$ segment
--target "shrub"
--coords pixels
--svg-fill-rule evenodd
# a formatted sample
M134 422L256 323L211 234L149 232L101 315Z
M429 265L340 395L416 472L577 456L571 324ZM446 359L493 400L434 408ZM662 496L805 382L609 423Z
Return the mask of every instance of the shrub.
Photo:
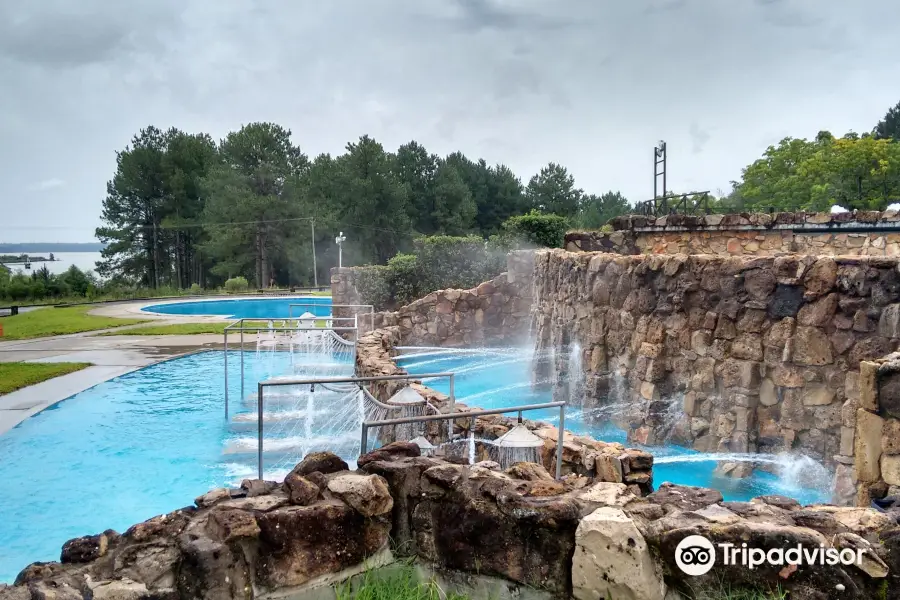
M506 249L499 245L489 243L478 237L431 236L417 239L414 243L415 254L399 254L389 260L387 266L354 267L354 283L362 303L374 305L377 310L405 305L433 291L450 288L469 289L502 273L506 266Z
M405 305L421 297L422 277L418 256L411 254L401 254L395 256L389 260L385 272L387 285L394 302L400 305Z
M224 285L226 292L231 293L237 293L246 292L249 287L248 281L243 277L238 276L227 280Z
M354 278L353 282L360 296L360 304L372 304L376 310L380 310L391 305L391 287L389 281L389 267L380 265L353 268Z
M542 247L559 248L563 246L565 233L570 229L571 224L567 218L558 215L544 214L533 209L529 214L510 217L502 225L504 231L499 237L498 242L504 241L511 247L525 246L530 247Z
M198 295L202 294L203 291L201 287L198 283L192 283L190 287L190 293L193 295Z

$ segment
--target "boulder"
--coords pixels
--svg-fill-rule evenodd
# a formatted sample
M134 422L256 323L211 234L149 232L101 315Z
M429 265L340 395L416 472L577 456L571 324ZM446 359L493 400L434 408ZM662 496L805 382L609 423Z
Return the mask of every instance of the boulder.
M382 515L391 511L393 507L393 500L386 480L378 475L363 475L352 473L348 473L331 478L328 482L328 490L334 495L342 500L363 516L368 517Z
M661 505L667 510L674 509L685 511L693 511L710 505L722 502L723 498L721 493L716 490L691 486L684 486L665 482L654 492L647 497L648 501Z
M237 539L254 538L258 536L260 530L252 513L243 510L227 509L220 509L210 513L207 523L207 529L215 539L227 543Z
M358 565L387 546L390 523L365 517L347 505L337 502L321 502L310 506L296 506L284 507L259 515L257 519L260 529L258 557L256 563L256 580L258 584L270 589L304 584L317 577Z
M314 452L305 456L302 461L295 466L291 473L302 476L317 471L326 474L349 470L346 462L332 452Z
M290 503L295 505L306 506L314 503L320 494L320 487L307 478L292 472L286 476L283 485L283 490L288 496ZM311 472L310 476L314 475Z
M65 563L85 563L93 561L105 555L107 551L111 540L119 537L113 530L102 534L77 538L67 541L62 547L60 562Z
M553 481L554 479L544 467L536 463L526 462L520 462L511 466L506 472L509 476L526 481Z
M151 594L145 584L125 579L119 580L112 580L92 582L88 585L93 600L148 600L152 597L158 595L158 592Z
M359 468L363 468L369 463L377 461L388 461L395 460L406 457L417 457L421 455L421 448L415 443L399 441L395 441L361 456L357 460L357 464Z
M278 488L278 482L267 481L256 479L252 480L246 479L241 482L240 488L245 492L247 497L254 497L268 494Z
M582 519L577 528L575 536L575 550L572 561L572 595L578 600L594 600L600 598L614 598L618 600L663 600L666 594L666 587L663 581L661 566L655 561L647 544L631 517L618 507L601 507Z

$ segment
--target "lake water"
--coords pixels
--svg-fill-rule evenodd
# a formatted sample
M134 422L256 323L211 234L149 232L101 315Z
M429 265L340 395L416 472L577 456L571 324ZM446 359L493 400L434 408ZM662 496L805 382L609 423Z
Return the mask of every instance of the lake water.
M45 265L51 274L59 274L64 272L73 264L83 271L96 271L95 263L102 258L100 252L53 252L55 260L51 262L43 262L31 261L31 271L24 271L24 265L20 263L7 265L15 272L20 270L27 273L31 273ZM50 252L41 252L37 251L27 253L31 256L49 257Z

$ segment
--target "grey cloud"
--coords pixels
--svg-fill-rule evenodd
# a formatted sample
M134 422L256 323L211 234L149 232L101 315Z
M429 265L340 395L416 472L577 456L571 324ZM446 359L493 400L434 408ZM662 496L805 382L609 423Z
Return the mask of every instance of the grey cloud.
M897 22L892 0L865 0L865 8L836 0L632 0L619 2L531 0L268 0L259 3L242 0L0 0L0 209L0 241L86 241L97 226L106 183L115 169L115 153L147 124L208 132L215 138L254 120L274 120L293 130L295 141L310 155L341 152L346 143L367 132L391 150L413 138L440 155L459 149L470 157L505 163L526 181L547 161L561 162L574 173L578 186L594 194L617 188L634 201L653 194L648 155L660 137L670 144L669 185L673 190L726 188L744 167L778 139L763 132L809 137L821 129L867 131L899 98L886 82L900 77L900 66L891 57L890 38L871 35ZM24 197L40 202L41 224L24 206ZM56 178L66 184L31 193L34 185Z
M176 21L177 14L169 10L173 5L165 1L153 3L145 0L131 0L126 3L101 2L97 0L81 0L77 3L57 0L28 3L8 1L0 4L0 55L12 61L58 69L70 68L114 60L122 55L141 50L155 50L159 31L172 28Z

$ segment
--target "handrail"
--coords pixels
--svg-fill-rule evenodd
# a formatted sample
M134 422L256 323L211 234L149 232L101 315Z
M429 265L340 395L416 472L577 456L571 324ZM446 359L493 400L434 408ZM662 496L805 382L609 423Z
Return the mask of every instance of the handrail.
M240 332L241 397L245 395L244 380L244 332L309 331L357 332L355 338L358 339L358 327L296 327L284 326L262 327L244 327L244 321L257 321L266 320L273 321L278 319L241 318L226 326L223 331L224 340L224 366L225 396L224 400L226 421L229 416L228 357L228 333ZM330 320L325 318L315 320Z
M393 375L354 377L336 377L330 378L320 377L279 380L267 380L258 382L257 399L258 421L258 473L259 479L264 479L263 474L264 392L265 387L274 387L290 385L309 385L339 383L364 383L382 381L413 380L443 378L449 378L449 404L451 413L455 407L454 388L455 374L451 372L438 373ZM449 431L452 436L452 421L449 425Z
M494 409L481 409L472 411L434 415L428 415L405 417L373 421L362 422L361 445L360 453L364 454L367 450L368 440L368 428L389 425L395 425L443 420L455 420L461 418L469 418L513 412L518 412L520 416L522 412L554 408L560 408L560 419L558 431L556 462L556 479L561 479L562 455L564 441L565 411L566 402L562 401L556 401L547 403L524 405Z
M350 309L357 308L368 308L368 312L374 319L374 305L368 304L329 304L309 302L303 303L291 303L288 305L289 311L289 318L293 318L293 307L322 307L324 306L332 308L332 315L334 308L346 308Z

